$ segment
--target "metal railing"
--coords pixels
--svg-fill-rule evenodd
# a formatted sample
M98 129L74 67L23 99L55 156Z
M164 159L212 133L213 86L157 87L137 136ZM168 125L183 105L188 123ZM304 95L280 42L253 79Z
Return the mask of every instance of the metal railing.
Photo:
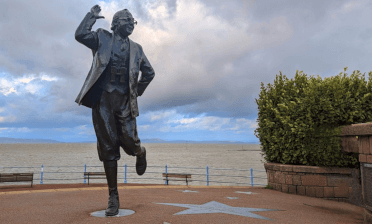
M163 173L171 173L175 172L180 173L187 173L197 177L192 179L192 182L200 182L208 186L213 183L218 184L225 184L253 186L265 186L264 181L257 181L261 183L254 183L254 179L267 179L266 173L264 176L254 176L253 171L258 172L266 172L265 170L241 169L223 168L197 167L180 167L164 165L166 166L148 166L144 176L138 177L135 170L135 166L128 166L126 164L123 166L118 166L118 183L123 180L123 183L129 183L128 180L139 180L148 184L159 184L165 180L161 177ZM41 166L19 167L0 167L0 173L29 172L34 172L34 181L41 181L38 183L43 184L46 182L50 184L61 183L76 183L82 181L85 185L88 181L85 179L84 172L104 172L103 166L87 166L86 164L82 166L45 166L42 164ZM102 183L106 183L106 180L101 180ZM168 184L166 179L164 184ZM248 184L247 179L250 180Z

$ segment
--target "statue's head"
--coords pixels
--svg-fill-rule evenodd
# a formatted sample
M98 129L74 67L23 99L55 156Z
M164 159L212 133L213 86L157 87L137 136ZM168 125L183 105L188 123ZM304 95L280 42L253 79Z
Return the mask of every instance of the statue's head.
M111 26L111 30L119 32L123 35L125 36L129 36L133 32L134 28L134 24L135 26L137 23L132 16L132 14L126 9L119 11L114 14L113 19Z

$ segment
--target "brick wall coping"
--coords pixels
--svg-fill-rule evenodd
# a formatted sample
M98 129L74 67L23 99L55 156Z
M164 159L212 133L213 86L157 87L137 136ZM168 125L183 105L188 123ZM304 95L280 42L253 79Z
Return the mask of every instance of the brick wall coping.
M350 168L340 168L330 167L332 168L314 166L298 165L293 165L277 163L265 163L264 166L266 170L280 171L287 172L291 172L310 173L314 173L321 174L319 173L342 174L351 174L352 169Z
M372 135L372 122L368 123L364 123L354 124L342 127L341 137L342 136L350 136L367 135Z

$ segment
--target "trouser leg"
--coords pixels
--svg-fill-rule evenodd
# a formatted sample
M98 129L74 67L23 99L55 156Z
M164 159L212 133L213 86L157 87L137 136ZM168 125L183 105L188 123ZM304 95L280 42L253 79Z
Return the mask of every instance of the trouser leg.
M128 155L136 156L141 155L142 152L141 147L141 143L137 131L136 118L132 118L130 107L130 97L128 94L122 95L117 94L114 90L113 95L116 96L112 98L117 102L121 102L120 103L115 111L115 118L117 126L119 144L124 150Z
M118 127L120 143L121 146L128 155L137 156L141 156L143 151L142 149L141 151L141 144L137 131L136 118L132 118L131 115L124 117L120 115L122 114L117 114L118 119L119 123Z
M129 155L133 155L137 157L136 160L136 171L138 175L142 175L145 173L147 165L146 156L146 149L143 147L141 147L141 143L137 133L136 119L131 117L131 115L125 117L120 114L118 114L118 123L120 124L118 128L119 132L119 137L121 145L125 152Z
M115 117L111 103L110 98L110 94L104 90L99 101L92 110L93 123L97 139L97 149L100 161L120 160L120 153L119 149L120 145L118 139Z

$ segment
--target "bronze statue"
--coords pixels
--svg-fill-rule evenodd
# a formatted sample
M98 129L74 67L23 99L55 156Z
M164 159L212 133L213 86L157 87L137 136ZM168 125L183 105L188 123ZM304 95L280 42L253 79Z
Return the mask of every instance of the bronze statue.
M155 76L153 69L145 55L141 46L128 38L137 23L133 18L130 12L126 9L119 11L114 14L111 26L112 33L106 30L100 28L95 31L91 31L96 19L105 18L99 15L101 8L96 4L87 14L77 29L75 35L75 39L92 50L93 58L92 65L84 84L79 94L76 99L76 103L81 104L92 109L92 114L94 127L97 139L97 147L99 158L103 162L109 189L109 199L108 206L106 210L106 216L114 216L118 214L120 205L117 187L117 162L120 158L120 145L128 155L136 156L136 170L138 175L142 175L145 171L147 166L145 148L141 147L141 143L137 134L136 117L139 115L137 101L137 97L142 95L149 84ZM139 71L141 71L141 76L139 80Z

